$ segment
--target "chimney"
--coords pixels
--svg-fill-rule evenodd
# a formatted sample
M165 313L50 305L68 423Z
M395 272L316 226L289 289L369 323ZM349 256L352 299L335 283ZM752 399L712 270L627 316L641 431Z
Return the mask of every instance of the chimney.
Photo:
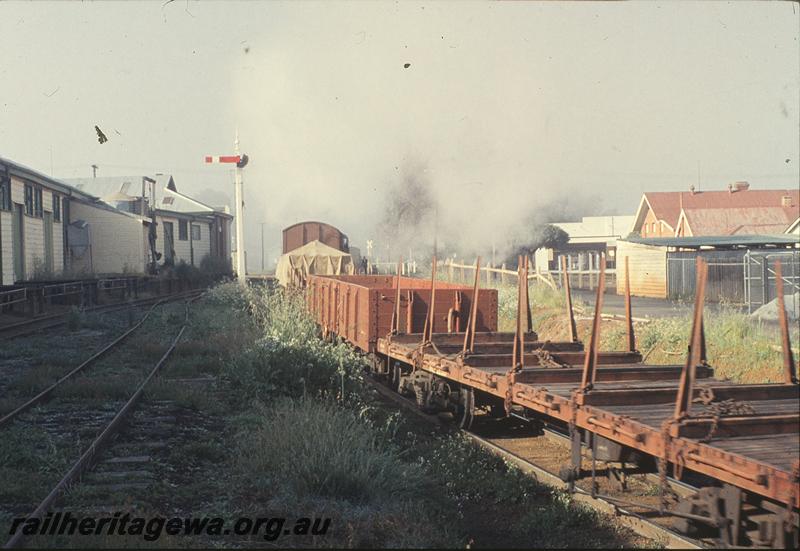
M745 181L738 181L740 182L736 182L731 185L729 185L729 190L731 193L741 191L745 191L749 189L749 183Z
M784 207L792 207L792 197L789 195L783 195L781 199L781 206Z
M695 186L692 184L690 184L689 189L691 194L694 195L696 192L697 194Z

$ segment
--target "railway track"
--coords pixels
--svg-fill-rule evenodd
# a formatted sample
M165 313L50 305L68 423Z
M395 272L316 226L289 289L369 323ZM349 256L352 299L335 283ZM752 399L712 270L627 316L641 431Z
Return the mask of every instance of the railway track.
M83 442L90 438L90 444L79 448L80 456L27 517L32 518L43 518L46 513L51 510L60 496L94 466L115 437L123 428L141 402L146 388L156 376L171 355L184 333L189 322L190 306L200 295L185 297L183 321L177 332L165 342L158 353L158 358L150 369L144 369L141 363L141 355L134 349L132 355L122 363L131 364L126 370L117 365L114 374L105 374L118 377L117 382L130 382L136 389L128 396L120 396L122 389L109 399L102 399L91 408L86 405L92 401L65 402L53 407L37 409L25 415L21 412L14 416L15 423L46 431L53 442ZM20 544L25 535L18 530L5 544L5 548L13 548ZM170 420L170 414L148 416L149 421L162 422ZM134 463L143 456L129 456L127 461L116 461L120 464ZM115 340L114 349L118 353L124 340L119 338ZM138 380L134 382L130 372L138 376ZM94 383L99 378L93 378Z
M416 402L387 388L384 383L372 378L365 378L367 382L381 397L385 402L394 404L428 423L449 429L463 435L493 454L498 456L545 485L558 489L567 489L568 484L552 471L525 458L502 446L496 440L471 430L462 429L439 416L426 413L420 410ZM634 511L632 507L626 508L606 499L592 496L592 492L579 486L573 497L575 501L583 504L599 512L614 516L620 524L642 536L663 545L667 548L683 549L690 548L703 548L702 542L684 536L647 518L640 512ZM561 438L553 434L552 438Z
M66 325L68 321L69 312L63 312L39 317L12 324L7 324L0 326L0 339L7 340ZM144 306L166 301L178 300L197 293L200 291L194 290L167 296L160 296L138 299L122 303L105 304L86 308L79 310L86 313L106 313Z
M473 288L437 282L435 258L429 283L417 279L380 276L310 276L306 304L325 335L342 338L373 357L373 372L387 379L394 390L414 396L417 407L425 411L452 414L465 431L483 416L521 418L537 428L555 427L569 438L569 445L560 444L560 462L550 467L575 495L585 492L635 516L666 516L680 533L724 546L778 547L793 548L798 544L800 491L800 388L785 314L781 318L784 383L740 384L714 378L714 370L707 360L703 316L706 265L698 262L695 307L687 356L684 365L647 365L637 350L628 291L626 295L627 347L623 352L599 351L604 278L601 274L588 346L578 340L567 278L564 285L570 338L560 342L541 341L532 326L527 284L518 287L516 328L513 333L497 333L497 290L480 290L477 276ZM625 490L626 475L635 472L648 472L654 489L648 496ZM527 261L520 257L518 281L527 282ZM502 447L525 449L524 442L505 441ZM697 490L675 485L674 480L690 480ZM615 480L622 486L622 493L612 491ZM782 283L778 266L778 287Z
M140 319L131 327L53 383L43 390L0 418L0 429L9 424L20 415L34 406L48 399L56 389L79 373L94 365L141 328L156 308L164 304L177 300L199 296L202 291L192 291L172 297L167 297L156 300Z

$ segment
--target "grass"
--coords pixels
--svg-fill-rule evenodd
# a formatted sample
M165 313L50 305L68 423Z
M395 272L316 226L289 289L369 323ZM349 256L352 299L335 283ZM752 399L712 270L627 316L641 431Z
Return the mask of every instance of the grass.
M704 320L709 364L714 368L716 377L735 381L739 383L783 382L783 360L778 332L774 325L766 324L730 307L706 316ZM649 363L660 364L680 364L685 361L692 321L687 315L682 317L656 319L646 323L636 324L637 346ZM624 348L626 335L623 323L615 323L601 334L602 348L606 350L619 350ZM798 343L798 331L794 330L791 342Z
M783 360L779 334L774 324L762 322L732 307L723 307L711 313L706 313L705 326L708 360L717 378L728 379L741 383L783 382ZM691 318L688 314L680 317L659 318L635 324L637 347L649 364L682 364L685 360L691 328ZM530 287L533 323L542 340L563 340L567 332L564 295L560 289L556 291L545 285L533 283ZM500 331L514 331L517 303L517 287L505 284L497 286L499 327ZM600 350L625 350L627 336L625 324L618 321L604 320L601 331ZM589 339L590 323L578 323L579 338L585 342ZM800 331L793 326L791 340L795 349L800 341ZM574 301L575 310L590 311L578 301Z
M336 534L319 545L345 546L386 545L464 547L479 541L479 545L594 546L622 545L626 538L606 520L571 502L568 497L539 484L464 439L444 437L425 426L417 426L375 401L361 377L365 362L350 346L322 342L298 295L250 289L248 293L249 309L261 328L262 337L234 358L222 373L239 395L244 394L253 405L238 415L237 470L247 489L239 487L235 503L257 501L288 510L314 510L335 511ZM557 304L561 299L538 288L532 291L533 299ZM410 525L419 529L409 534Z
M290 492L299 497L334 497L357 505L420 497L427 489L424 472L419 465L404 462L397 447L383 432L375 430L354 411L331 402L305 398L296 400L283 399L268 408L259 408L257 412L261 419L256 427L239 436L247 441L239 460L240 468L250 474L261 473L259 483L269 488L283 486L282 491Z
M49 484L61 476L70 463L72 450L56 444L53 438L43 429L27 427L12 426L5 429L0 445L0 502L12 504L25 504L35 499L43 497L49 489Z

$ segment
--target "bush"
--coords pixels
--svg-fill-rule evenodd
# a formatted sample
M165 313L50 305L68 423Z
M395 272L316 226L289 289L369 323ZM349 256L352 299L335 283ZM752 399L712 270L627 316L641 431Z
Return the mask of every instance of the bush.
M247 398L255 398L276 394L293 397L310 396L332 396L342 400L360 402L358 395L365 361L354 349L343 343L327 343L319 339L317 327L305 309L302 293L292 291L257 289L249 288L246 292L249 299L249 307L252 315L263 332L263 337L226 365L225 375L235 389Z
M423 471L418 465L406 463L401 459L399 450L367 421L351 410L329 402L310 399L291 400L283 399L270 408L261 408L257 413L263 418L258 427L241 435L239 464L250 479L259 479L266 489L280 487L298 497L333 497L357 504L403 500L424 495L426 484Z
M193 287L199 284L202 279L202 275L199 269L192 265L188 264L182 259L173 269L174 276L181 281Z
M232 276L232 268L230 259L205 255L200 262L200 269L209 284L213 282L217 282Z

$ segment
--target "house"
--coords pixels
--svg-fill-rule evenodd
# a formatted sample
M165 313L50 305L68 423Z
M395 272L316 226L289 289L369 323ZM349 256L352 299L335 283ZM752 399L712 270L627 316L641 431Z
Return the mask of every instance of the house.
M632 233L643 238L743 235L781 235L798 218L800 207L800 189L753 190L747 182L737 182L729 185L727 190L707 191L696 191L692 186L688 192L644 192L635 217Z
M614 215L615 216L595 216L583 217L580 222L564 222L551 224L566 232L569 236L568 243L556 249L541 247L534 252L534 265L537 273L560 272L561 256L566 258L568 269L577 276L572 278L572 284L578 288L583 287L585 282L590 287L594 286L596 280L592 278L582 278L578 272L595 272L599 269L600 255L606 254L606 267L613 270L616 266L616 256L617 240L629 234L635 217Z
M116 274L128 271L144 272L147 251L146 247L150 221L140 216L120 211L95 197L68 184L13 161L0 158L0 285L12 285L27 281L50 279L66 272L78 276L82 274Z
M179 192L172 175L157 174L153 176L136 176L69 179L65 180L81 191L96 196L119 212L149 220L148 251L146 263L159 262L165 265L174 265L182 261L197 266L206 255L230 261L230 228L232 217L226 207L214 208Z

